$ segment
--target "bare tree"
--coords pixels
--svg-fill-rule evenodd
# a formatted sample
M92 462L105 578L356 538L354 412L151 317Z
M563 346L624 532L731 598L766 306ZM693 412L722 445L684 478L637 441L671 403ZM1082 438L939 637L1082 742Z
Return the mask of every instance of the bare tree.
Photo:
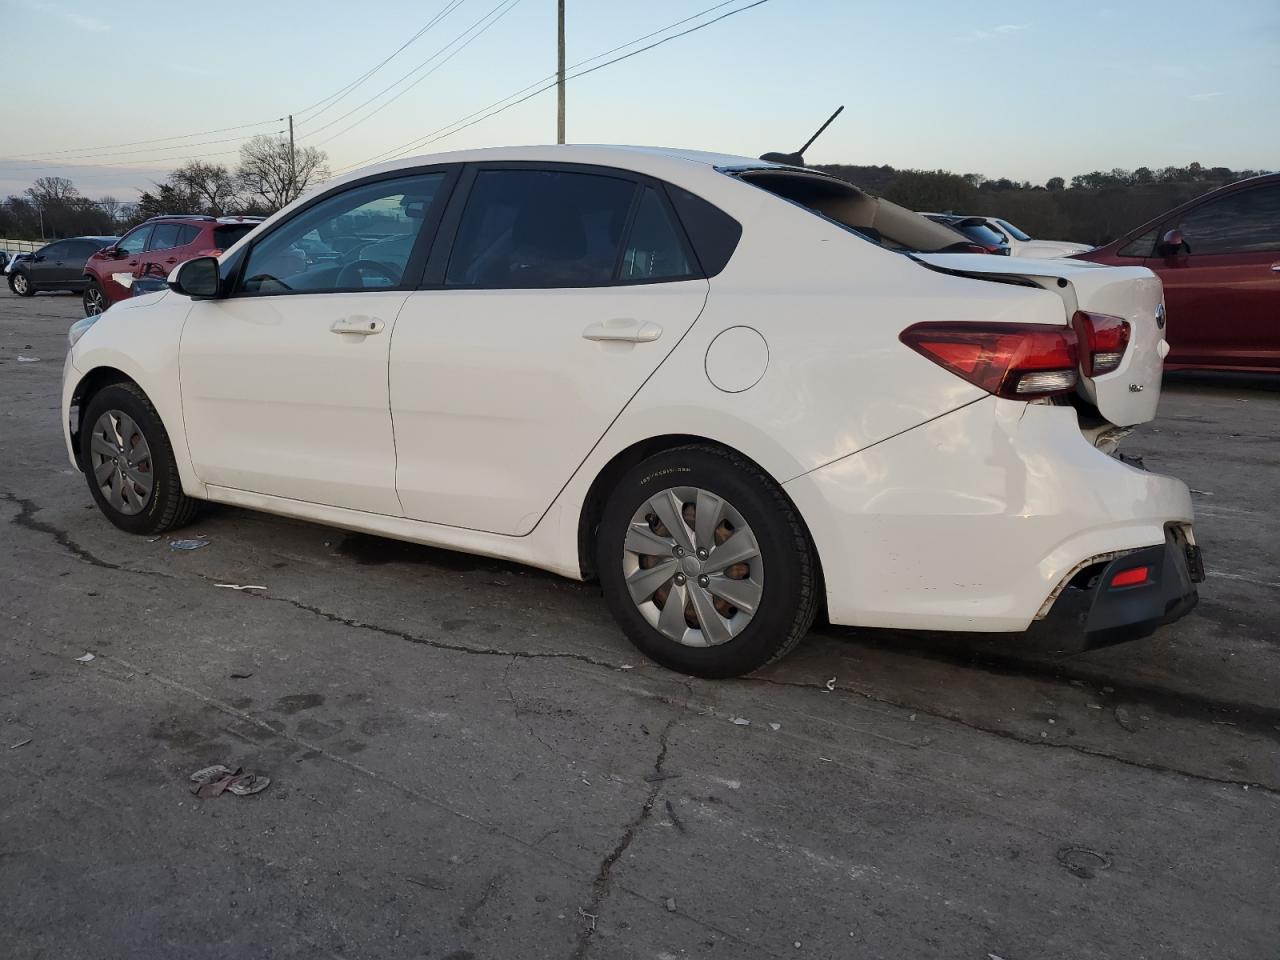
M223 165L191 161L170 173L169 182L182 193L192 197L203 212L216 216L222 216L238 206L238 185L236 177Z
M302 194L309 185L328 176L327 154L313 147L306 147L291 151L288 138L258 135L243 144L240 149L240 160L237 173L242 189L253 197L258 198L271 210L276 210L288 204Z
M72 181L64 177L47 176L37 178L31 187L25 191L26 197L33 203L43 208L47 208L65 205L81 197L79 192Z
M105 195L96 204L99 210L103 212L110 220L112 224L118 223L121 217L125 204L110 195Z

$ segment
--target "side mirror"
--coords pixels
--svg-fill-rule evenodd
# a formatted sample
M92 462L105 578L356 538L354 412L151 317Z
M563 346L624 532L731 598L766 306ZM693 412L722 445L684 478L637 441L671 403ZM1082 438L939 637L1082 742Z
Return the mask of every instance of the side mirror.
M1166 232L1161 238L1157 245L1157 252L1162 256L1172 256L1182 252L1187 247L1182 230L1174 228Z
M42 262L46 259L45 255L41 254L34 254L31 258L33 262Z
M168 277L168 286L175 292L196 299L212 299L218 296L220 289L219 261L213 257L200 257L186 262L178 266Z

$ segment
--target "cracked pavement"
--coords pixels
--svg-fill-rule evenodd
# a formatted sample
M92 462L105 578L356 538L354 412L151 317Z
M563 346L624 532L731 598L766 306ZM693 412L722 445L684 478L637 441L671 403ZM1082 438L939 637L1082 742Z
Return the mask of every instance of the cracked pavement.
M1252 958L1272 955L1280 938L1280 637L1279 520L1275 513L1280 387L1266 381L1180 376L1167 385L1161 418L1125 441L1124 450L1192 485L1210 577L1195 612L1152 639L1085 652L1050 624L1024 637L819 628L783 663L739 682L693 681L648 664L614 628L594 587L507 564L232 509L211 507L184 533L210 542L192 553L119 532L100 516L64 454L58 427L58 386L67 325L79 316L78 298L51 294L23 301L1 291L0 312L0 698L0 899L5 957L247 956L373 958L889 957L894 958ZM186 777L216 761L270 776L271 787L255 797L193 798ZM224 583L265 585L261 592L218 589Z

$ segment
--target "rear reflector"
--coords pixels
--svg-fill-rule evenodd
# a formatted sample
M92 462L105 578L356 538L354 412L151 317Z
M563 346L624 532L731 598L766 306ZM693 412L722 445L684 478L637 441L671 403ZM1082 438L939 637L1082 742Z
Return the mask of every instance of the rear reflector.
M1050 325L1001 323L979 324L927 322L913 325L900 334L901 342L956 375L995 395L1011 399L1029 400L1072 391L1078 382L1077 336L1074 329Z
M1146 566L1139 566L1122 571L1112 577L1110 584L1112 588L1132 586L1146 583L1149 578L1150 568Z
M1123 358L1130 339L1130 326L1128 322L1118 317L1082 311L1077 311L1073 318L1073 326L1077 333L1081 349L1081 365L1085 376L1092 377L1112 372L1118 368Z

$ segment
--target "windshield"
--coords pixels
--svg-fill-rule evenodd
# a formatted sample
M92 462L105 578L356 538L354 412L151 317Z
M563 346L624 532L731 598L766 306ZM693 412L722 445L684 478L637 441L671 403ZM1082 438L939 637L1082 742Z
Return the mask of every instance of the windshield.
M995 219L995 223L1012 236L1016 240L1024 242L1032 240L1030 236L1008 221L1003 219Z

